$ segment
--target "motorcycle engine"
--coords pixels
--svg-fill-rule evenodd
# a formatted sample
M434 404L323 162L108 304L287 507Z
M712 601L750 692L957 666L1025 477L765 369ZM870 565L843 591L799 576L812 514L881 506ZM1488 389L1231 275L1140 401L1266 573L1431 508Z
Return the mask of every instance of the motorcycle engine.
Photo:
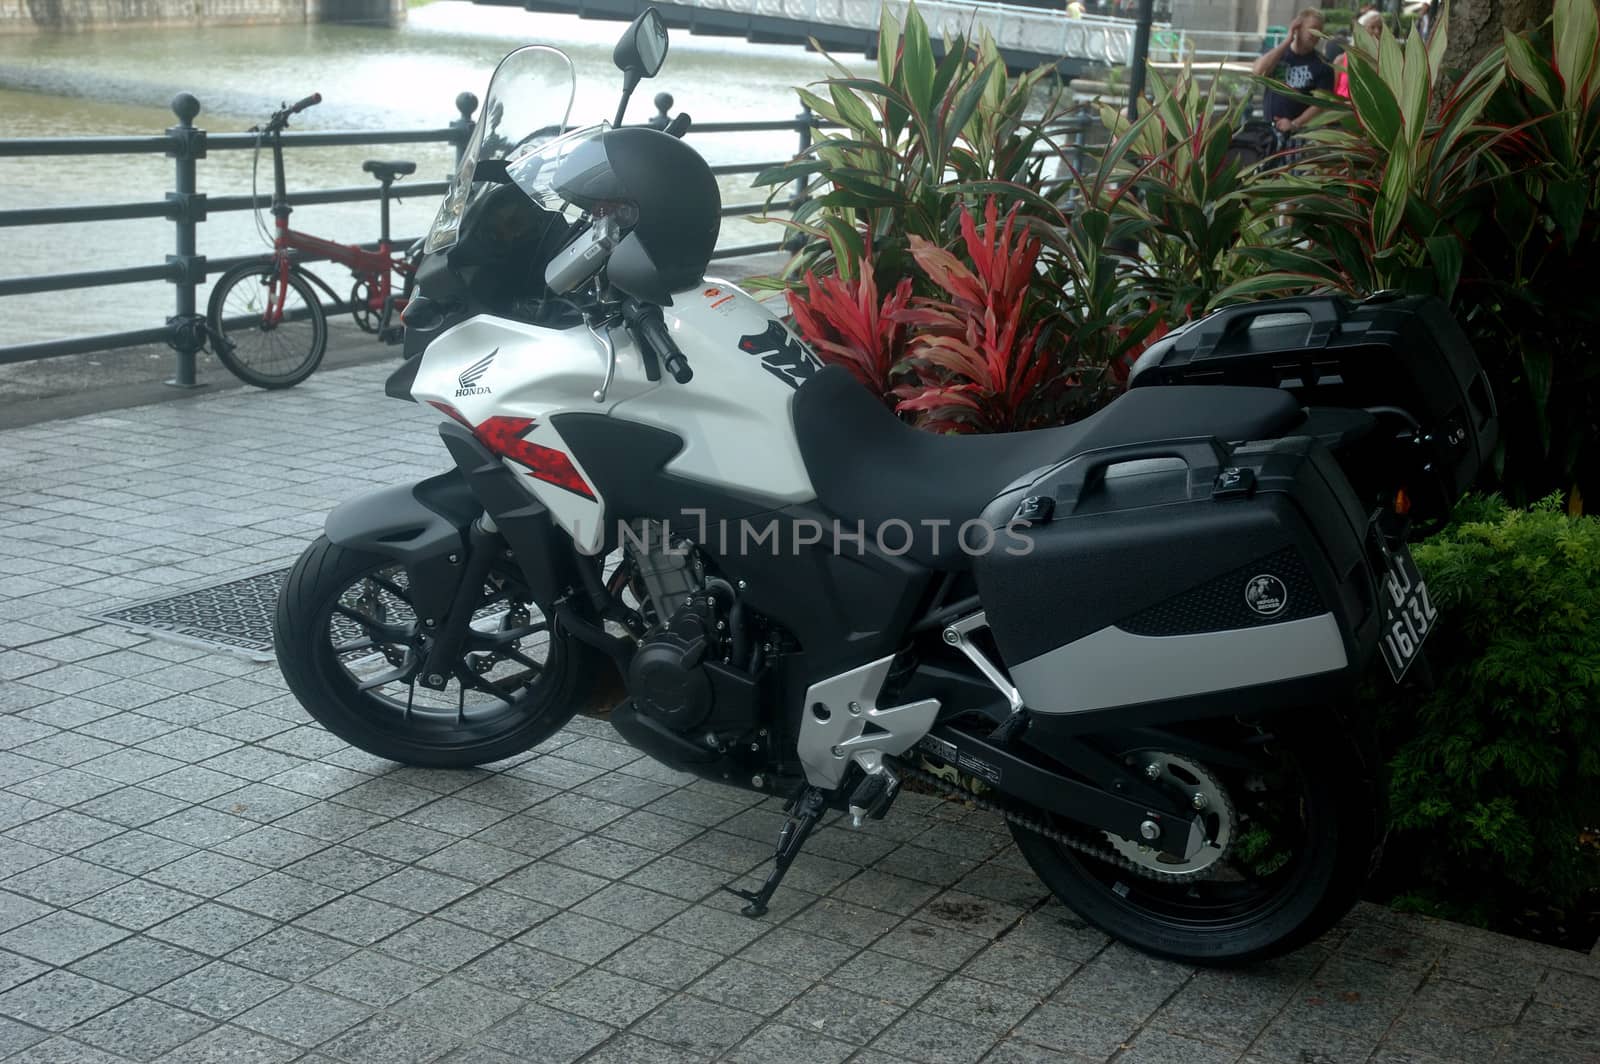
M702 666L709 662L726 662L730 653L729 614L734 606L734 590L726 581L707 576L690 549L670 542L664 529L643 524L633 556L658 624L643 638L628 668L627 689L638 711L679 733L699 728L713 712L715 700L712 678Z

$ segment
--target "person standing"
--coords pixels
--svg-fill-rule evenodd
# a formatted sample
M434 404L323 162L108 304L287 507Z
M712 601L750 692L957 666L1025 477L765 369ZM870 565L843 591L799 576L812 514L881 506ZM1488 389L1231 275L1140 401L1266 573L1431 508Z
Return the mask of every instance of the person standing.
M1317 89L1332 92L1336 73L1317 51L1318 40L1324 25L1324 17L1318 9L1306 8L1292 21L1284 41L1255 60L1252 71L1256 76L1274 76L1291 91L1307 95ZM1264 99L1264 116L1284 141L1289 141L1322 109L1269 88Z

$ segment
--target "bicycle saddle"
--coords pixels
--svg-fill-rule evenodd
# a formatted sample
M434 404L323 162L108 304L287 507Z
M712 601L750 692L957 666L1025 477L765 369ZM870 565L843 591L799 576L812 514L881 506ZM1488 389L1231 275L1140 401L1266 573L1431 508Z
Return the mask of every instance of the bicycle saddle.
M396 177L412 174L416 169L416 163L411 161L400 161L366 160L361 169L374 175L382 182L392 182Z

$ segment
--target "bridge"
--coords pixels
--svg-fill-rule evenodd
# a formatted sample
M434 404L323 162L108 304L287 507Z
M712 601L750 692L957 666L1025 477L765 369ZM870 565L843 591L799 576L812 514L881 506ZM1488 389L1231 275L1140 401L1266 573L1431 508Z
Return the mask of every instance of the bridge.
M648 7L656 7L670 26L698 34L741 37L757 43L804 44L812 38L827 50L871 55L875 50L881 9L887 8L903 25L907 0L474 0L479 3L517 4L531 10L573 14L592 19L631 20ZM1136 24L1133 20L1101 16L1067 17L1063 10L959 0L919 0L917 8L929 25L938 49L940 37L960 33L972 38L981 26L993 36L1007 65L1015 71L1054 63L1065 78L1090 77L1130 61ZM1157 32L1171 34L1168 26L1158 25Z

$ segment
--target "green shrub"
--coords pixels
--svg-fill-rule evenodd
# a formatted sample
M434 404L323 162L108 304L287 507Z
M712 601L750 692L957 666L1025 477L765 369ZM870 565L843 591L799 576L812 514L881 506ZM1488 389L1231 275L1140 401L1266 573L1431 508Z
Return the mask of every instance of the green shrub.
M1387 875L1402 904L1475 923L1514 914L1541 902L1561 909L1600 885L1600 852L1582 833L1600 824L1600 518L1568 516L1555 495L1527 511L1511 509L1497 497L1467 499L1450 526L1414 549L1441 621L1427 645L1437 687L1431 694L1386 698L1380 715L1389 756L1391 829Z

